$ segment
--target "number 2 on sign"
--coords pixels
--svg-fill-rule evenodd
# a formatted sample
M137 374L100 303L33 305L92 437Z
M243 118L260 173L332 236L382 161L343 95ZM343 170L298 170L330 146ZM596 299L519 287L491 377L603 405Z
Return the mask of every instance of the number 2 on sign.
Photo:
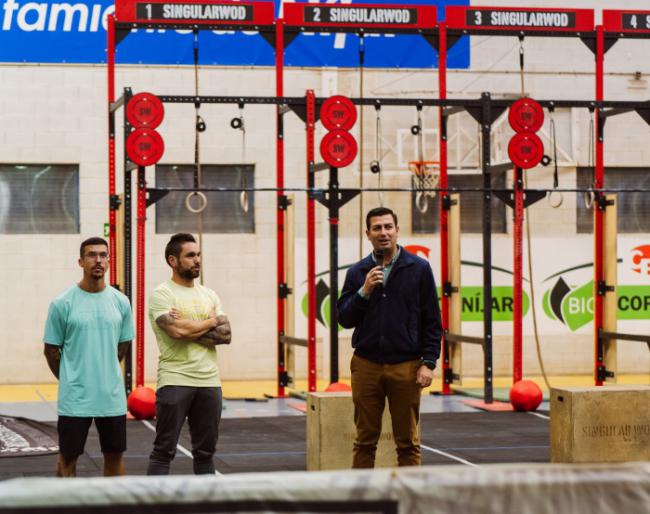
M317 7L315 8L314 9L313 14L314 18L313 19L314 22L320 22L321 20L320 16L321 12L320 13L321 9Z

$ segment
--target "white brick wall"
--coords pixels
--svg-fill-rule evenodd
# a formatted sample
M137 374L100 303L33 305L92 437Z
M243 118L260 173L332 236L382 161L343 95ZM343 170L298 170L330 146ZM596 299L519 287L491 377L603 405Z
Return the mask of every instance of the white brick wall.
M79 278L77 259L79 242L86 237L102 234L107 217L106 70L103 66L1 65L0 70L0 163L77 163L80 167L81 234L75 235L0 235L0 282L4 291L0 296L0 384L52 380L41 352L42 333L49 300ZM234 337L232 346L218 351L224 379L273 378L276 369L275 202L273 193L256 194L256 234L205 234L205 282L217 291L232 322ZM527 38L524 43L526 52L526 92L539 99L593 99L593 54L578 40ZM492 91L495 97L519 95L518 44L517 38L473 37L471 44L471 70L449 70L449 97L477 97L482 91ZM606 97L612 99L650 99L648 41L621 41L608 52L606 60ZM246 106L247 160L256 164L255 184L259 187L275 187L275 109L271 106ZM608 120L606 131L606 163L612 166L646 166L650 160L649 127L634 114ZM226 68L205 67L200 70L201 95L274 95L275 87L274 69ZM237 105L206 105L200 110L209 128L201 137L201 159L207 163L241 162L241 134L229 128L230 119L238 114ZM118 66L116 75L118 96L123 86L164 94L194 94L193 69L185 67ZM437 97L436 70L364 71L364 89L366 96ZM593 355L591 335L565 333L542 335L546 370L552 373L591 372ZM300 96L309 87L319 95L335 93L358 97L359 75L355 70L286 69L285 95ZM167 147L162 163L190 163L194 158L194 105L167 104L161 132ZM410 177L396 152L398 132L415 122L415 111L407 108L383 108L382 117L387 187L410 187ZM575 196L566 193L561 209L553 210L543 201L530 209L533 238L559 237L575 238ZM296 116L287 115L285 125L286 187L302 187L305 183L305 127ZM155 210L149 208L147 226L147 292L170 275L161 255L169 235L155 235ZM340 229L342 240L341 265L357 258L359 223L359 199L355 199L343 208ZM587 165L588 115L577 110L558 136L573 146L578 165ZM372 107L364 109L364 185L375 188L377 178L368 172L368 163L375 158L375 113ZM644 373L650 368L646 346L630 344L621 353L621 365L627 371ZM495 349L495 372L510 374L510 325L501 323ZM410 238L410 200L407 193L385 193L384 203L395 208L400 216L403 241ZM318 272L328 269L328 226L326 209L317 205ZM511 268L511 235L494 237L494 264ZM304 255L305 203L302 194L296 194L297 254ZM646 2L574 1L571 7L647 8ZM155 379L156 343L147 322L146 340L147 380ZM550 187L553 173L551 168L530 172L530 187ZM359 182L359 163L339 172L342 186L355 187ZM532 372L538 369L529 326L525 347L525 367ZM480 354L467 349L465 364L467 374L481 374ZM319 326L321 370L329 369L327 332ZM561 186L575 186L574 168L560 168ZM424 127L436 130L437 110L424 109ZM499 5L553 6L558 2L500 1ZM364 193L364 211L377 203L377 193ZM297 262L296 286L304 282L305 263ZM475 126L468 116L460 125L475 136ZM117 164L121 167L122 143L117 136ZM427 239L437 255L439 242L437 237ZM305 327L302 312L297 308L299 331ZM323 172L316 183L325 186L328 178ZM642 81L632 81L635 70L643 73ZM154 184L154 170L148 171L148 183ZM122 190L122 172L118 170L118 191ZM639 244L646 244L646 234L638 236ZM475 1L475 5L491 5L495 2ZM439 266L434 259L434 271L439 278ZM304 350L298 350L299 358L306 359ZM478 236L466 236L467 240L479 241ZM593 259L585 252L582 262Z

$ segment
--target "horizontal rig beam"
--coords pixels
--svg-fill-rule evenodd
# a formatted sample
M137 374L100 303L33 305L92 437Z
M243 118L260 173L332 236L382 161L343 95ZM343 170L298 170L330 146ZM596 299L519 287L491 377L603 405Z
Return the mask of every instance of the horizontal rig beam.
M201 96L179 95L160 95L160 101L167 103L198 103L258 105L305 105L306 101L304 97L251 96L247 97L235 96ZM356 105L374 106L455 107L465 108L482 106L484 99L441 99L433 98L423 99L367 98L349 98ZM537 100L543 107L552 108L585 108L591 110L608 108L621 109L621 113L641 108L650 109L650 100L642 101L607 101L573 100ZM517 99L492 99L490 100L491 106L506 108L512 105ZM327 98L320 98L315 99L317 105L322 104Z
M148 188L147 191L154 192L160 191L169 192L245 192L306 192L315 194L329 192L328 188L285 187L281 188L267 187L258 188L234 187L200 188L195 188L188 187L184 188ZM446 193L469 192L496 192L511 193L514 189L498 188L467 188L450 187L446 188L339 188L338 191L375 192L431 192ZM589 188L582 189L574 188L539 188L535 189L525 189L523 194L530 193L551 193L555 192L564 193L592 193L596 194L609 193L650 193L650 189L630 188L603 188L599 189Z

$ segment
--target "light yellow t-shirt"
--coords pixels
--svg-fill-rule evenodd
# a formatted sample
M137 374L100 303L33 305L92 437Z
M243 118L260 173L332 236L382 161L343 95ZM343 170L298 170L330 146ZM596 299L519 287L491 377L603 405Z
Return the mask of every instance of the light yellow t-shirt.
M200 321L208 318L213 306L219 316L223 313L220 300L215 292L197 283L192 287L184 287L169 279L156 288L149 297L149 318L159 346L159 358L157 382L157 388L169 385L175 385L201 387L216 387L221 386L215 346L210 348L189 340L172 339L156 323L157 318L168 313L172 307L180 312L182 318Z

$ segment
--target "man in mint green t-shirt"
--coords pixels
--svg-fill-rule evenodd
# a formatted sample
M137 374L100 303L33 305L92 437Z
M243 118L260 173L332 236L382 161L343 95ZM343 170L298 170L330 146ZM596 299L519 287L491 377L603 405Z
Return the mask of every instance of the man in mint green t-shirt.
M128 299L114 288L106 285L104 279L108 266L108 244L104 239L93 237L81 243L79 265L83 270L82 280L58 296L50 303L44 338L46 359L53 374L59 379L58 406L59 459L57 465L57 476L76 476L76 463L84 448L90 426L94 420L99 434L101 449L104 456L104 476L124 475L123 453L126 449L126 403L125 390L119 363L134 336L131 309Z
M200 250L192 234L180 233L172 236L165 250L165 260L172 270L172 278L158 286L151 294L149 300L149 318L158 343L159 355L156 400L156 436L147 471L148 475L165 475L169 473L170 464L174 457L181 429L187 417L192 441L193 468L195 474L215 474L213 456L215 452L222 407L222 395L217 358L216 345L231 343L230 324L221 307L221 303L215 292L194 281L200 274Z

